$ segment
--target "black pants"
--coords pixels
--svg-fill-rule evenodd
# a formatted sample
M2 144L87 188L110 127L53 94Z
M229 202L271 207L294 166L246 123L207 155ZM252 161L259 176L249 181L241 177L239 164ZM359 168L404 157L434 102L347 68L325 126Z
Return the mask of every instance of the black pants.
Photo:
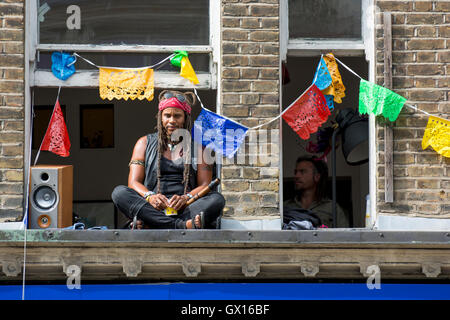
M119 185L112 191L112 200L119 210L127 216L131 221L136 214L138 219L143 221L146 227L153 229L185 229L185 221L192 219L203 210L204 214L204 224L205 228L215 228L215 224L225 205L225 199L219 192L211 191L205 196L199 199L184 209L178 211L178 215L174 216L166 216L165 213L156 209L134 190L124 185Z

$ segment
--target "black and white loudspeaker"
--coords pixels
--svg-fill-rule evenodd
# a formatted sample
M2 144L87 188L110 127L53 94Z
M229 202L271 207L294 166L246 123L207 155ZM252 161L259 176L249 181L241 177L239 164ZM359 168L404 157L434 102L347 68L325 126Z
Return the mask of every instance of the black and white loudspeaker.
M59 228L67 227L72 225L73 189L73 165L37 165L31 167L30 199L29 214L29 228L34 229Z

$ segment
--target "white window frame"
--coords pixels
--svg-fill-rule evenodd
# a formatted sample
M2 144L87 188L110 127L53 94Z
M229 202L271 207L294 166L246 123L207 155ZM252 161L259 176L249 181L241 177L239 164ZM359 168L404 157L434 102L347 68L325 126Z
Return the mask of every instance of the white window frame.
M98 70L77 70L77 72L65 81L60 80L53 76L52 72L47 70L37 70L35 60L38 52L51 52L55 51L82 52L111 53L117 52L126 53L165 53L170 54L177 50L185 50L189 53L198 53L209 54L209 72L196 72L199 82L195 87L198 89L217 89L217 69L220 53L220 24L216 21L220 21L220 2L213 0L209 0L209 22L210 36L208 45L177 46L159 45L108 45L74 44L39 44L38 39L39 25L37 20L38 0L26 0L27 20L27 25L28 57L30 65L30 86L41 87L55 87L92 88L98 87ZM191 83L179 76L179 72L155 71L154 82L154 88L188 89L194 87Z
M295 57L312 57L331 52L338 56L364 56L368 62L369 66L369 81L375 82L376 69L375 52L375 0L359 0L362 2L361 39L333 39L307 38L289 39L289 25L288 21L289 17L288 0L280 0L280 60L286 61L288 55ZM369 181L370 209L371 214L369 224L365 227L372 229L378 227L378 215L376 203L377 195L377 183L376 179L377 173L377 157L376 146L375 115L369 115ZM280 176L280 184L282 184L282 173Z

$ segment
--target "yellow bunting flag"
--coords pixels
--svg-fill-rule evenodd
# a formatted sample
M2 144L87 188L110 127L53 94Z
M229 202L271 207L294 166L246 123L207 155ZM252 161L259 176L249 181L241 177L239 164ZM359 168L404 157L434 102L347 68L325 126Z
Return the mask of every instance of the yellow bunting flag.
M142 100L146 99L149 101L153 100L154 94L154 71L150 68L132 68L128 69L106 68L99 67L99 90L101 98L110 100L115 99L121 99L128 100L129 97L132 100L137 99Z
M342 103L342 98L345 97L345 87L342 80L336 61L332 53L327 53L329 54L322 56L325 62L332 79L332 84L327 88L321 91L325 95L334 95L334 101L338 103Z
M422 148L425 149L430 146L438 153L446 157L450 157L450 121L436 117L430 115L428 122L423 138L422 143Z
M199 81L191 64L188 58L189 57L183 57L181 61L181 66L180 75L185 78L191 81L195 84L197 84L200 82Z

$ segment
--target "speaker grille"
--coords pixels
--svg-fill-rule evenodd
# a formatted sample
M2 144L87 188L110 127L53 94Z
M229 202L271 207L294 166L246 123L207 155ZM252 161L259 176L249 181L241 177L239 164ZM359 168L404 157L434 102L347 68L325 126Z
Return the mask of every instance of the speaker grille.
M57 195L55 191L51 188L47 186L40 186L35 192L33 198L35 205L44 210L52 208L55 204L57 200Z

